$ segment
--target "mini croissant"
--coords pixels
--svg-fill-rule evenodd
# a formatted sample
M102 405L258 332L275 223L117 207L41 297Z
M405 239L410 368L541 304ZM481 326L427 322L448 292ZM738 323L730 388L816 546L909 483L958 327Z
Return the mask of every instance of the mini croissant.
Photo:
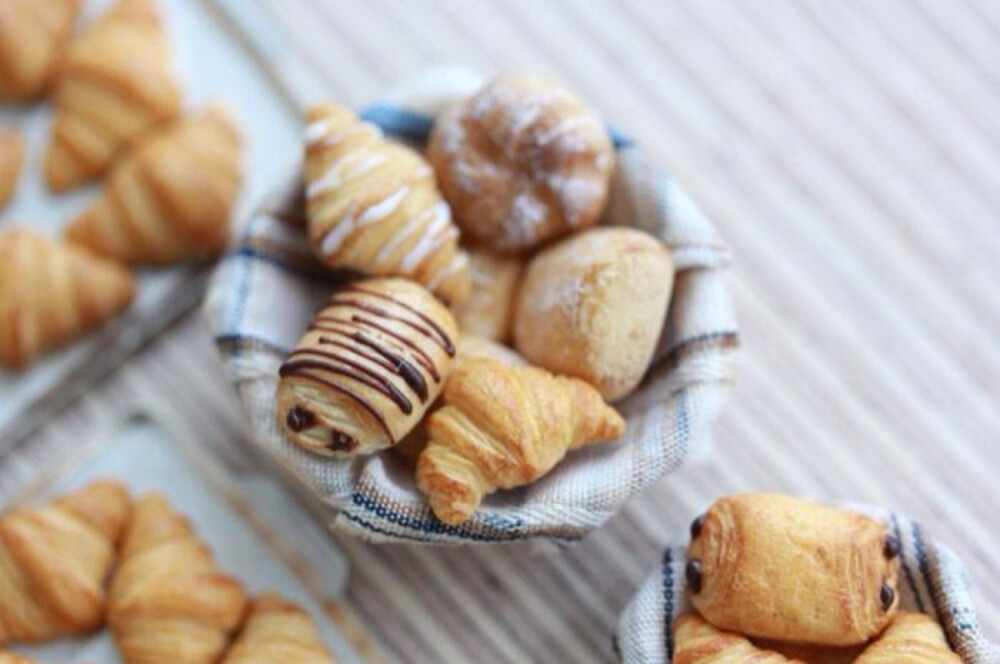
M77 635L91 633L103 624L105 600L104 583L113 562L116 543L128 518L130 501L126 488L115 482L98 482L41 507L16 509L0 517L0 645L11 642L39 642L61 635Z
M855 660L855 664L899 664L903 661L907 664L962 664L962 659L950 649L940 625L930 617L924 614L912 612L902 612L897 616L886 630Z
M335 664L335 660L324 646L315 625L309 615L304 610L274 594L267 594L254 600L249 615L239 637L228 652L221 664Z
M419 489L428 496L432 510L441 521L453 525L461 524L472 515L485 495L499 489L508 489L532 483L550 471L564 456L568 450L620 437L625 432L625 422L617 412L605 403L596 389L577 379L556 376L538 368L513 368L493 360L467 360L455 369L444 390L444 406L429 417L427 423L429 443L417 462L417 480Z
M45 160L45 176L50 187L56 191L65 191L103 174L118 151L156 125L170 119L178 113L180 104L179 88L171 71L168 40L154 0L119 0L116 4L70 44L58 74L55 91L56 109L50 145Z
M102 323L126 308L135 296L135 286L133 276L119 265L93 255L87 250L51 240L32 231L21 229L0 233L0 366L23 369L42 351L65 343Z
M49 83L65 42L68 38L83 0L4 0L0 5L0 101L16 100L23 101L37 97Z
M799 660L789 659L779 653L759 648L749 640L737 634L722 631L714 627L696 614L687 614L677 619L674 624L674 648L672 664L805 664Z
M67 238L100 254L130 263L163 264L217 254L223 249L229 235L231 212L240 187L242 143L240 133L229 113L220 106L211 106L202 112L183 119L144 140L115 165L100 197L67 230Z
M110 594L108 620L125 664L211 664L221 656L243 615L246 599L239 582L220 573L209 549L197 539L189 522L173 510L162 495L151 494L137 502L122 548L120 565L113 579Z
M14 194L23 163L24 155L23 137L17 130L5 130L0 132L0 209L6 204Z
M468 256L458 248L459 231L452 221L450 209L437 189L431 167L420 155L405 146L385 139L378 127L361 121L346 109L332 104L315 108L307 115L306 147L307 212L311 242L322 260L332 267L348 268L379 276L403 276L418 282L451 303L459 303L468 296L470 285Z

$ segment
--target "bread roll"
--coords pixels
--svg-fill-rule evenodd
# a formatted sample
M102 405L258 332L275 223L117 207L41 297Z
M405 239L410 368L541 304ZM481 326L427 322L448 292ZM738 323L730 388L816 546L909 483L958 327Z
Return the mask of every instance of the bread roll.
M529 264L520 291L515 317L515 347L528 360L555 373L578 377L593 384L609 402L625 397L636 388L648 368L663 327L673 286L673 265L668 250L653 237L633 228L605 227L590 230L568 238L538 254Z
M455 309L456 318L463 333L475 335L503 343L510 339L514 301L524 266L524 260L515 256L502 256L481 249L470 251L471 294L463 304Z
M459 338L457 345L456 366L464 361L477 359L494 360L512 368L523 368L531 366L529 362L514 350L487 338L463 333Z

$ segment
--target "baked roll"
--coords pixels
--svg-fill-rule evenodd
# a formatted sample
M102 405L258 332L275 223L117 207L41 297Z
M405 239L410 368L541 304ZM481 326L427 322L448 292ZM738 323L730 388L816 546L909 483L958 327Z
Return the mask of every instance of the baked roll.
M492 360L467 360L455 369L444 390L444 406L430 415L426 424L429 441L417 463L417 483L419 490L427 496L434 514L446 524L458 525L472 516L484 496L499 489L509 489L533 483L547 473L572 449L617 438L624 434L625 423L622 417L602 400L598 392L581 380L556 376L537 368L512 368Z
M469 289L468 257L458 246L459 231L452 222L450 209L438 191L431 168L419 154L401 144L385 139L378 127L360 120L346 108L330 104L314 108L308 113L305 151L307 212L310 240L320 259L333 268L348 268L377 276L403 276L420 283L449 303L459 303L467 297Z
M16 509L0 516L0 645L11 642L40 642L62 635L81 635L93 632L103 625L105 602L104 583L113 563L116 544L128 519L130 500L126 489L116 482L96 482L83 489L66 495L44 506Z
M514 328L515 348L531 362L554 372L581 378L597 388L608 401L620 400L635 390L649 366L664 324L672 294L674 271L669 252L658 240L643 232L629 228L601 227L573 236L537 254L527 267L517 303Z
M887 629L855 660L856 664L962 664L962 659L950 649L941 627L931 616L914 612L901 612L894 619Z
M0 233L0 367L23 369L44 351L69 342L106 321L128 307L135 295L135 284L132 275L120 265L95 256L87 250L51 240L33 231L17 229Z
M144 139L115 164L100 196L66 231L68 239L97 253L126 262L141 264L165 264L214 256L223 250L228 239L232 213L241 185L242 138L235 121L224 107L213 105L198 113L181 119Z
M306 449L328 456L366 455L395 444L416 426L438 395L451 371L457 327L451 313L422 286L401 278L372 278L347 285L335 292L327 304L315 317L311 327L281 367L277 397L279 425L290 440Z
M171 70L168 41L154 0L118 0L116 4L71 42L59 70L55 86L55 113L50 144L45 159L45 177L50 188L58 192L70 189L104 173L120 150L153 127L177 115L180 105L179 87Z
M442 114L434 125L427 153L464 236L476 243L501 252L517 252L532 249L549 240L594 225L606 206L615 157L611 140L598 118L570 92L540 77L507 75L498 77L472 97Z
M83 0L4 0L0 5L0 101L24 101L36 98L43 92L51 80L63 48L69 36Z
M162 495L150 494L138 500L121 549L121 561L111 583L108 620L124 664L211 664L218 661L242 618L246 604L246 598L239 582L220 573L210 551L196 536L188 521L173 510Z
M323 644L316 626L306 611L274 594L269 594L256 598L252 603L250 612L241 633L224 658L221 664L335 664L335 660Z
M800 660L787 658L778 652L763 649L756 646L748 639L740 635L719 630L696 614L687 614L677 619L673 625L674 648L671 664L806 664Z
M495 360L509 367L518 368L525 368L531 366L529 362L515 351L508 347L486 338L468 334L461 334L458 341L455 365L456 369L463 361L479 359Z
M20 132L12 129L0 131L0 208L6 205L15 193L24 159L24 151L23 138Z
M749 493L722 498L692 524L692 539L687 554L687 577L690 600L700 614L717 627L757 637L822 645L859 645L881 631L897 611L898 545L882 524L862 515L779 494Z
M471 292L467 300L454 310L461 332L506 343L510 338L515 296L525 262L517 257L499 255L480 249L470 251Z

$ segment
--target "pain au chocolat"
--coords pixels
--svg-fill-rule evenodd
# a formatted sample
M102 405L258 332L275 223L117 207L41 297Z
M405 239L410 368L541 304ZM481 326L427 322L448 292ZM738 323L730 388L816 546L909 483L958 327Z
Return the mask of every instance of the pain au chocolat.
M403 278L371 278L347 285L334 293L324 308L316 315L310 328L281 367L277 399L279 425L294 443L325 456L343 456L372 453L396 444L417 425L441 391L453 365L457 325L451 313L424 287Z

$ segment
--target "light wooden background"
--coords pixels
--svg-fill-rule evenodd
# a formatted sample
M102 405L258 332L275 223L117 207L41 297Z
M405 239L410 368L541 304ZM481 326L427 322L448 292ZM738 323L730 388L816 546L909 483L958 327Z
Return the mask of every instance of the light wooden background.
M714 0L668 1L264 0L308 61L321 70L330 97L360 106L397 80L434 63L456 61L487 70L539 71L564 80L616 124L634 136L700 200L735 249L734 289L744 337L741 377L731 405L719 424L715 457L655 485L597 534L557 560L533 555L523 547L457 551L344 543L355 565L348 601L375 634L388 662L608 662L611 632L621 608L654 564L662 544L681 535L692 517L715 496L741 489L766 488L832 499L878 503L910 512L963 556L976 583L981 620L994 640L1000 637L1000 349L995 338L1000 327L1000 3L985 0ZM36 437L32 458L70 437L84 437L127 403L137 402L195 426L205 442L238 459L243 425L197 315L192 317ZM25 481L31 465L15 461L0 470L0 482Z

